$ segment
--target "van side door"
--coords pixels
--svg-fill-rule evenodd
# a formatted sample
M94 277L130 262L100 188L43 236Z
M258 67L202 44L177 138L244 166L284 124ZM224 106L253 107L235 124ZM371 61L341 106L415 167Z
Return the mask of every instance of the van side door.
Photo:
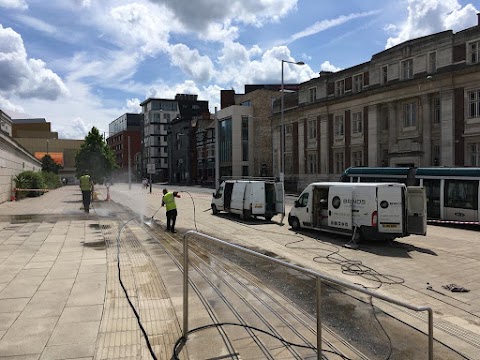
M328 199L328 226L338 228L352 230L352 207L353 191L353 187L332 186L329 188Z
M250 189L251 194L250 201L246 201L244 207L246 209L251 207L252 215L261 215L265 214L266 210L266 191L264 182L251 182L247 188L246 200L248 199L248 188L252 188Z
M427 225L427 213L426 192L424 188L420 186L411 186L407 188L407 225L408 233L413 234L422 235L426 235Z
M235 182L233 186L230 211L233 213L239 213L239 214L243 213L244 205L245 193L247 185L247 183L245 182Z

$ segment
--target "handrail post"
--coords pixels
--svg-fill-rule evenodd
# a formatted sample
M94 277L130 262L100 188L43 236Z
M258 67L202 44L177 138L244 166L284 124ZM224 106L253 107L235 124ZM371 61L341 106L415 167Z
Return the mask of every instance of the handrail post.
M183 265L184 274L183 279L183 337L185 342L187 340L188 330L188 242L187 235L184 236L183 243L183 250L184 254L183 259L184 264Z
M433 330L434 332L433 323L433 312L431 308L429 308L428 310L427 308L428 316L428 326L429 330L428 343L429 354L428 355L429 360L433 360Z
M321 287L322 285L320 277L316 276L316 305L317 327L317 359L320 360L322 359L322 348L321 350L322 342L322 331L321 310L321 305L322 301L321 296Z

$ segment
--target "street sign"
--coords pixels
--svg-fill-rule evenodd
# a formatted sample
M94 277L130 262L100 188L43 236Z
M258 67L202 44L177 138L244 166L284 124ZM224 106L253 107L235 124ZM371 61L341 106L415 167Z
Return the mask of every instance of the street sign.
M156 173L155 164L153 163L154 164L149 163L148 165L147 163L147 173L150 174L154 174Z

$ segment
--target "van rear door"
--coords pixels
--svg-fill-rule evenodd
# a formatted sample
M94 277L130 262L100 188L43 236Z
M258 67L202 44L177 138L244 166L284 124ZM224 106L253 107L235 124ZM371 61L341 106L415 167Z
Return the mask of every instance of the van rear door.
M378 231L381 233L397 233L404 234L404 197L403 193L404 189L404 185L398 184L390 184L386 185L378 185L377 190Z
M266 208L266 191L264 182L251 182L247 188L247 193L249 186L251 194L251 203L248 201L248 197L246 197L246 202L244 208L249 208L251 204L251 207L252 215L261 215L265 214Z
M328 199L328 226L338 228L352 230L352 209L353 187L332 186L329 188Z
M277 214L280 214L285 215L285 200L284 187L284 183L282 182L276 182L275 185L275 200L276 210Z
M407 227L408 233L413 234L422 235L426 235L427 223L427 214L426 193L424 188L420 186L411 186L407 188Z

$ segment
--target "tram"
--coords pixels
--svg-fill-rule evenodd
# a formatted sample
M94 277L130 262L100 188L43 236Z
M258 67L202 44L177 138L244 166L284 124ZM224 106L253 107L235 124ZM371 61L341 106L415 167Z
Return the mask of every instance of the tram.
M344 171L340 181L345 182L399 182L404 183L408 186L419 185L425 187L427 199L427 218L429 222L439 222L473 224L479 224L479 204L480 168L468 167L421 167L417 168L407 167L350 167Z

